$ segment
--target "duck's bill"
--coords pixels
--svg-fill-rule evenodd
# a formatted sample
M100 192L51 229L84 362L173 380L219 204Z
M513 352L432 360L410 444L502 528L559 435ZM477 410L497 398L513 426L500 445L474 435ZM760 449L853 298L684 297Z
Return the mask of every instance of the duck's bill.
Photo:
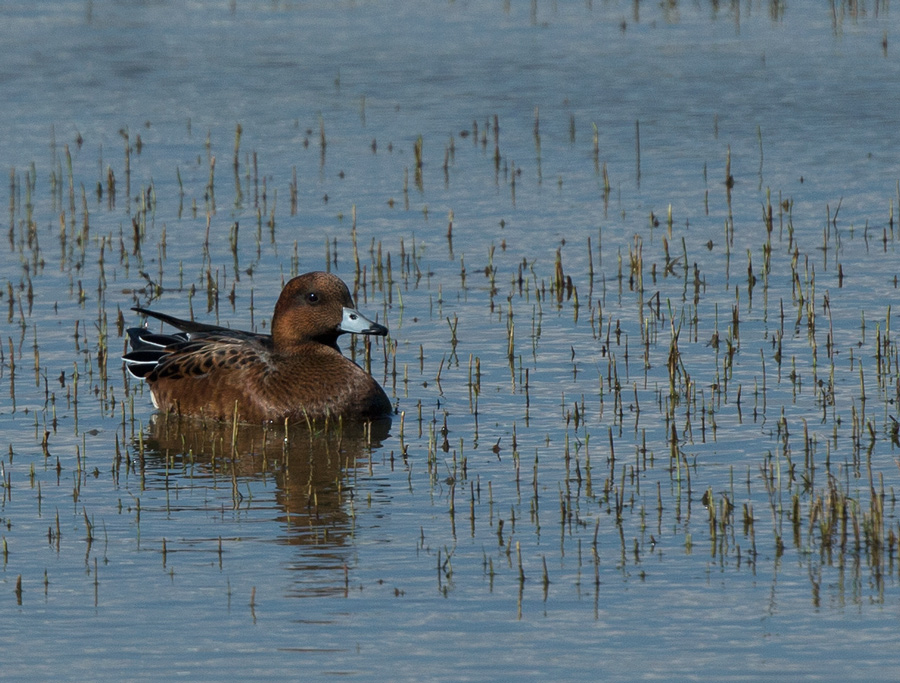
M345 307L343 310L343 317L338 329L342 332L361 334L366 334L383 336L388 334L388 328L367 318L355 309Z

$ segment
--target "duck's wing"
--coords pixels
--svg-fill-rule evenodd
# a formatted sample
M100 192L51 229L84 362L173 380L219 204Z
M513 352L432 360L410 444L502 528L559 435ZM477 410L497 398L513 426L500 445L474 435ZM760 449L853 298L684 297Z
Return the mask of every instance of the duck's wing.
M143 326L126 329L132 350L122 357L126 368L133 377L144 379L172 354L183 357L198 353L215 356L223 354L225 345L233 351L247 345L244 350L251 354L266 353L272 348L271 336L182 319L140 307L133 307L134 311L162 321L181 331L167 334L153 332Z
M188 339L174 343L162 349L134 351L125 356L126 367L130 374L145 380L150 385L154 406L165 412L175 411L180 414L224 420L232 418L238 405L241 419L252 422L264 421L273 409L267 392L263 388L265 379L277 363L273 359L273 346L269 338L238 338L213 332L198 332Z
M127 331L132 340L132 350L123 356L125 367L132 376L143 379L155 371L155 376L149 379L154 380L163 377L204 375L223 367L248 367L266 365L273 348L270 336L236 331L183 333L169 335L149 334L142 328L131 328Z

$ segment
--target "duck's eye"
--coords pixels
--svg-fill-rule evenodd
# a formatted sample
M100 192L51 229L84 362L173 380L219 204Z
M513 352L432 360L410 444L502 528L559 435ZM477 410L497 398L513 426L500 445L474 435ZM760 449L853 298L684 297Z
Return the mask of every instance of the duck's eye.
M306 295L306 299L309 304L314 305L319 304L319 298L318 294L314 292L311 292Z

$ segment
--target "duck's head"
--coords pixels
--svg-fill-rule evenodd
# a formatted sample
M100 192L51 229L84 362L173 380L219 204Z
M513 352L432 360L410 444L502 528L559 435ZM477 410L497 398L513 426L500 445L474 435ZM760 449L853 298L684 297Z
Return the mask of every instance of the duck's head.
M337 338L344 333L367 334L383 336L389 332L386 327L369 319L357 310L346 284L336 276L325 272L310 272L291 279L284 287L276 305L271 326L275 349L287 350L296 345L310 341L315 341L336 348Z

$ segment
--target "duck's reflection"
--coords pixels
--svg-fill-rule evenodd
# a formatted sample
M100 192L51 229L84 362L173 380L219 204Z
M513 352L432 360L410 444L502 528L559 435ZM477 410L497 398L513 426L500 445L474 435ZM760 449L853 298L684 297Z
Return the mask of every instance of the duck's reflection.
M268 487L274 482L274 509L272 519L280 524L281 532L272 540L291 545L308 547L296 558L294 568L311 571L313 575L297 576L298 591L305 595L334 591L336 584L344 585L347 568L348 540L353 533L351 507L355 479L361 468L371 468L373 455L389 435L390 419L361 423L333 424L321 428L295 425L286 431L284 427L240 425L235 430L231 424L204 422L157 413L151 422L143 444L146 471L165 472L167 477L181 470L187 480L203 476L231 483L232 503L236 509L257 504L247 499L248 480L264 481ZM271 498L267 498L263 505L271 506ZM328 576L318 576L318 572L327 572Z

